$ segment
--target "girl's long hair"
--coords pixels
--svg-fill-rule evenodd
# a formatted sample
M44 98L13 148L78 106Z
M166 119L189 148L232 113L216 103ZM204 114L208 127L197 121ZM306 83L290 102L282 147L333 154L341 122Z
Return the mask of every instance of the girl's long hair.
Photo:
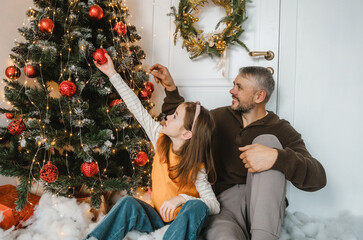
M168 136L162 135L158 140L158 152L160 157L160 161L163 161L167 163L169 167L169 177L174 180L179 177L180 189L189 184L195 183L198 173L201 169L202 164L204 164L208 177L209 182L215 183L216 179L216 174L212 154L212 134L215 126L211 114L208 110L201 106L200 113L195 122L191 138L186 141L176 154L181 157L179 164L170 167L169 155L171 140ZM196 103L192 102L184 102L185 107L184 128L187 130L191 131L196 110Z

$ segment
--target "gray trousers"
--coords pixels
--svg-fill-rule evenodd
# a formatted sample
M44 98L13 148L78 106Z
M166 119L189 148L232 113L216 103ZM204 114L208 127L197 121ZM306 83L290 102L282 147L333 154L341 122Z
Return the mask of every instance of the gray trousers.
M224 239L229 240L261 240L278 239L280 234L281 226L284 216L286 204L285 202L286 190L286 180L284 174L279 171L273 170L270 170L258 173L248 173L246 184L237 184L216 196L221 205L221 210L220 214L209 217L208 225L204 231L204 237L208 240L220 240ZM257 137L253 142L273 148L277 148L281 149L282 147L278 139L274 135L266 134Z

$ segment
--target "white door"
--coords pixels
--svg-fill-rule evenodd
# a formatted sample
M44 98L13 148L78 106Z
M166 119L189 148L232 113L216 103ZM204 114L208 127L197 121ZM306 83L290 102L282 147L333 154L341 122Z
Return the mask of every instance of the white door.
M273 51L275 54L274 60L268 61L263 57L253 57L249 56L247 51L240 46L233 46L228 49L225 76L222 76L222 71L216 69L219 59L206 57L202 59L194 60L189 60L189 54L185 49L181 49L182 39L178 39L176 47L174 44L173 35L175 28L173 17L167 16L171 6L178 6L178 0L136 0L126 2L133 16L130 21L137 26L142 37L140 44L146 52L147 57L146 62L148 66L155 63L159 63L168 67L182 95L189 101L194 101L199 100L205 106L210 109L231 104L231 97L229 93L234 79L237 75L240 67L252 65L257 65L273 68L275 80L277 80L278 72L279 18L279 0L255 0L247 4L247 13L248 19L244 25L245 31L241 40L248 46L251 51ZM200 19L197 26L205 32L209 32L213 31L216 24L225 14L224 9L210 3L202 8L198 16ZM154 94L153 101L157 105L156 112L159 111L164 95L161 88L157 88ZM276 112L277 96L275 92L270 101L268 108Z

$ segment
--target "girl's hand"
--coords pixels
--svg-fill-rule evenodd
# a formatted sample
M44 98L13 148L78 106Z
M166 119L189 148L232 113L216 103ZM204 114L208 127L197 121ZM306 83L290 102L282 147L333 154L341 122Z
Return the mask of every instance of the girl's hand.
M184 197L180 196L177 196L175 197L165 201L164 202L161 207L160 210L161 215L164 220L164 221L168 222L171 221L174 215L175 210L180 206L186 202L186 200Z
M105 56L107 58L107 62L106 63L101 65L99 64L94 60L93 61L96 66L99 70L105 74L110 78L115 74L116 74L116 71L114 67L113 62L110 56L106 53Z

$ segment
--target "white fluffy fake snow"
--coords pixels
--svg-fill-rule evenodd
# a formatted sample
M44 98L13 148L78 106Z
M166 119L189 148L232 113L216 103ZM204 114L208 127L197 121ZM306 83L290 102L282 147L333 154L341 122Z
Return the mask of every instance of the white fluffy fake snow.
M57 197L47 193L42 196L34 212L34 215L23 224L28 227L15 230L13 227L6 231L5 231L0 228L0 239L8 240L12 239L25 240L68 240L82 239L85 233L89 231L89 229L94 227L95 223L91 221L93 214L89 211L90 207L87 203L78 204L76 199L70 199L62 197Z
M86 203L79 204L75 199L71 199L53 196L47 193L42 196L33 216L24 224L26 228L16 230L12 228L6 231L0 228L0 239L7 240L77 240L82 239L102 220L104 216L100 216L95 223L91 220L93 215L90 211L90 206ZM286 216L283 225L280 240L310 240L314 239L319 240L363 240L363 216L356 216L349 213L341 213L337 218L323 219L312 218L303 213L299 212L291 213L286 211ZM125 240L148 240L152 239L156 240L161 239L167 228L168 227L164 227L150 234L144 234L134 231L128 234ZM3 220L2 212L0 212L0 221Z
M318 219L312 218L303 213L299 212L291 213L286 211L286 215L284 221L280 238L280 240L301 240L309 240L313 239L320 240L363 240L363 216L355 216L348 212L344 212L340 214L337 218L323 219Z

